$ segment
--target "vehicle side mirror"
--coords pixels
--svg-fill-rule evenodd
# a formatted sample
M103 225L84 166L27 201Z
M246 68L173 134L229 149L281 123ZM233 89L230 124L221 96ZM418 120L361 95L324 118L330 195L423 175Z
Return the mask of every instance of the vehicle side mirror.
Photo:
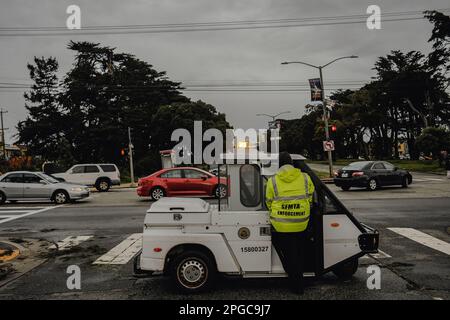
M42 179L38 182L41 184L46 184L48 183L44 180Z

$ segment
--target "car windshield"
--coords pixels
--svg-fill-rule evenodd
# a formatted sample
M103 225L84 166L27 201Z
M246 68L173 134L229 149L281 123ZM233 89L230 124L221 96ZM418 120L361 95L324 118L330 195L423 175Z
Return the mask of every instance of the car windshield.
M59 183L59 181L49 175L48 175L44 173L38 173L39 176L47 181L51 183Z
M360 162L355 162L351 163L347 166L343 167L343 170L361 170L365 168L365 167L371 163L372 162L366 161L358 161Z

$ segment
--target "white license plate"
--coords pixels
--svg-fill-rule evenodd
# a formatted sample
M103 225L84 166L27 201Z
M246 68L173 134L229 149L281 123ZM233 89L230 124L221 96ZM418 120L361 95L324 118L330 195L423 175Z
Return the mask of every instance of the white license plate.
M342 173L341 177L343 178L347 178L349 176L348 173Z

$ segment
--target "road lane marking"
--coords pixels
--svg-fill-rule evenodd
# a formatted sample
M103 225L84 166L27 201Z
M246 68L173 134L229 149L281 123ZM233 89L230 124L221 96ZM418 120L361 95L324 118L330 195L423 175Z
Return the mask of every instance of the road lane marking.
M57 245L53 245L49 246L49 249L54 249L63 250L67 250L73 247L77 246L81 243L93 237L94 236L90 235L88 236L71 236L57 242Z
M141 240L142 238L142 233L136 233L131 235L124 240L105 254L97 259L93 264L125 264L133 258L133 256L141 250L142 244Z
M47 207L37 210L30 211L24 214L14 216L0 221L0 224L6 223L14 220L26 217L40 213L58 208L62 206L63 205L56 205L58 206ZM29 209L33 209L32 207ZM3 211L6 212L8 211Z
M450 244L446 242L431 236L427 234L412 228L386 228L392 231L403 236L421 244L428 247L444 253L450 256Z

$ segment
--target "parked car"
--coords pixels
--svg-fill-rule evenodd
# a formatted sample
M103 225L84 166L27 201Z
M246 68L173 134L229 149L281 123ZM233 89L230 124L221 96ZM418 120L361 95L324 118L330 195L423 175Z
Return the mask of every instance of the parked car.
M0 176L0 204L4 204L6 200L13 202L24 200L51 200L58 204L68 203L67 202L81 199L89 197L90 192L88 186L60 182L45 173L25 171L13 171Z
M77 164L72 167L64 173L53 173L52 176L59 180L62 179L67 182L81 184L91 186L95 186L96 189L101 192L107 192L112 185L120 185L120 172L115 164Z
M405 188L412 183L412 176L408 171L400 169L388 162L382 161L357 161L349 164L336 172L334 180L335 185L342 188L342 190L347 191L352 187L357 187L366 188L372 191L380 187L385 186L400 185Z
M192 167L178 167L165 169L158 171L149 176L139 179L138 182L137 194L142 197L150 196L153 200L157 200L163 197L180 196L204 196L225 197L227 193L226 178L220 178L220 183L218 177L206 171Z

